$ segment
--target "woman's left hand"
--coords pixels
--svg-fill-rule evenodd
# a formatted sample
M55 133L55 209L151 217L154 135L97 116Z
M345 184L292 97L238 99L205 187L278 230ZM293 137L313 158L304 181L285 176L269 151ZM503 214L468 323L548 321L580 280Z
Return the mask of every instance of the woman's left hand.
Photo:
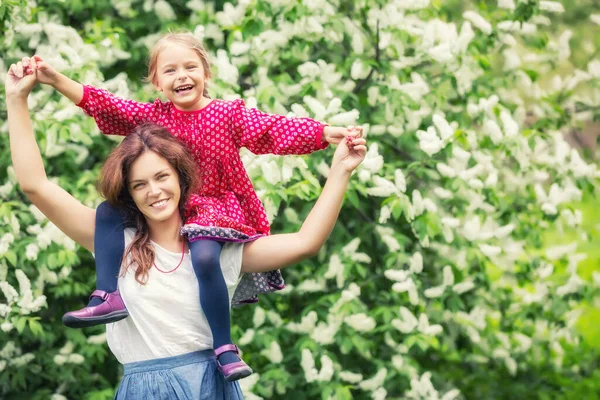
M342 168L348 172L352 172L364 159L367 151L366 140L365 138L348 136L344 141L340 142L333 157L331 168Z

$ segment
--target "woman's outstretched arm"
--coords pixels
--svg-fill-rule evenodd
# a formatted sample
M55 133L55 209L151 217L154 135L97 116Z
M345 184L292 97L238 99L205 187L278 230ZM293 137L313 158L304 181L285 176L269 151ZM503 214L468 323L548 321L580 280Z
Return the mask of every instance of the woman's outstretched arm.
M34 134L27 104L27 98L36 82L35 74L26 75L21 63L11 65L5 82L11 155L17 179L23 191L36 207L51 221L68 236L92 252L95 223L95 210L85 206L71 195L47 178L41 155Z
M339 144L334 155L328 178L321 194L298 232L287 234L278 234L260 238L244 246L242 266L242 272L262 272L282 268L306 259L317 254L334 227L339 214L343 198L352 172L364 159L366 152L366 140L361 138L354 138L350 144L343 142Z

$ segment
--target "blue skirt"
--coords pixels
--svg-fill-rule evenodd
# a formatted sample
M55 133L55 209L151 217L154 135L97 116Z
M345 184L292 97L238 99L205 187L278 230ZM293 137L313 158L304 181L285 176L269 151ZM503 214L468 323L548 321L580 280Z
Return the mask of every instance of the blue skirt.
M218 371L213 350L204 350L185 354L177 356L124 364L124 375L115 396L115 400L226 400L235 400L244 398L238 382L226 382L221 373Z

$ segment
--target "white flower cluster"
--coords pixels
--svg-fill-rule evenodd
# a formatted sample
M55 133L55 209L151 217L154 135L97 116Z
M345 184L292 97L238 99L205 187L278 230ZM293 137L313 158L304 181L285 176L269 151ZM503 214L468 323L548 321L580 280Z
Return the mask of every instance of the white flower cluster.
M321 365L321 369L319 370L316 368L314 359L312 354L310 350L306 348L302 350L301 366L304 371L306 381L309 382L319 381L324 382L329 381L332 377L334 373L334 366L332 360L326 355L322 355L320 359Z
M8 320L8 316L16 305L19 314L26 315L37 312L46 305L46 296L42 294L34 294L30 281L22 270L16 269L15 273L19 286L19 292L8 282L4 279L0 280L0 288L7 302L6 304L0 304L0 316L6 318L4 323L2 323L1 328L4 332L8 332L14 328L13 324ZM38 293L39 289L34 291Z
M85 357L80 354L73 353L74 345L71 341L67 341L65 344L53 358L54 363L58 365L71 364L81 364L85 361Z
M437 114L433 116L434 126L430 126L427 131L417 130L417 136L419 140L419 145L422 150L430 156L440 151L452 140L454 133L457 128L457 123L450 123L442 116Z
M419 376L413 377L410 382L410 390L405 393L405 398L413 400L454 400L460 395L460 391L456 389L453 389L447 392L442 396L438 392L433 385L431 381L432 376L431 372L426 372Z
M438 324L430 325L428 316L424 313L420 314L418 320L412 312L402 305L399 312L401 317L392 320L392 324L396 329L405 334L411 334L415 329L419 332L425 335L435 336L443 332L443 327Z
M30 363L35 359L35 355L31 353L27 353L23 354L21 348L17 347L13 341L8 341L0 351L0 372L2 372L8 367L20 368Z

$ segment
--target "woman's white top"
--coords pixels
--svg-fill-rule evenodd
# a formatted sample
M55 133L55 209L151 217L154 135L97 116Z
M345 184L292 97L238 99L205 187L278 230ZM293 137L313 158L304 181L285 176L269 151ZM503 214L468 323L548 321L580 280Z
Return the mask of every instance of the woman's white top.
M107 343L119 362L128 363L174 356L201 350L212 349L212 335L204 313L200 306L198 282L192 266L190 253L188 252L177 270L171 273L162 273L154 266L150 269L146 284L142 285L135 280L135 267L130 267L125 275L118 278L118 288L130 315L126 319L107 325ZM224 278L228 289L230 302L240 280L243 248L243 243L226 243L222 249L220 260ZM155 253L155 264L163 271L172 271L181 261L181 253L170 252L153 242ZM134 236L134 229L125 229L125 243L127 248Z

